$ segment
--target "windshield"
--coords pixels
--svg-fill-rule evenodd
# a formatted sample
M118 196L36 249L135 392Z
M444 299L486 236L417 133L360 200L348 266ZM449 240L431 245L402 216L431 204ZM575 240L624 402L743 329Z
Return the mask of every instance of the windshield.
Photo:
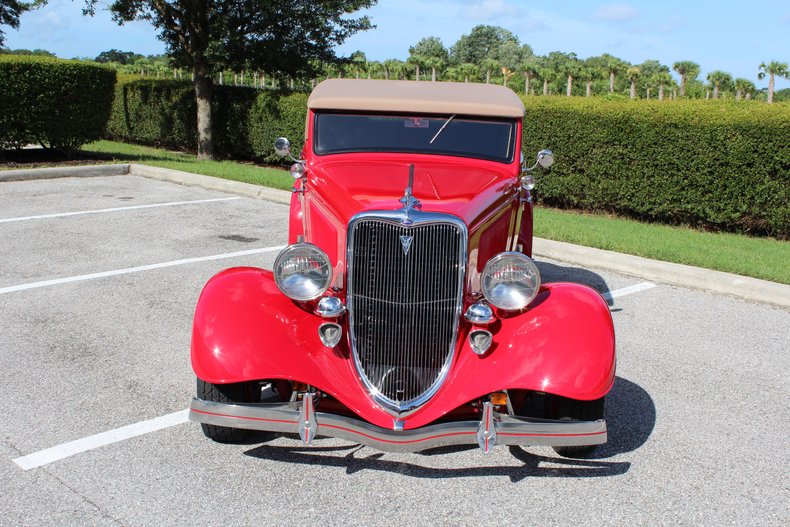
M470 157L508 163L512 162L516 135L516 121L511 119L479 118L452 116L411 116L320 113L315 116L314 150L317 155L358 152L402 152L435 154Z

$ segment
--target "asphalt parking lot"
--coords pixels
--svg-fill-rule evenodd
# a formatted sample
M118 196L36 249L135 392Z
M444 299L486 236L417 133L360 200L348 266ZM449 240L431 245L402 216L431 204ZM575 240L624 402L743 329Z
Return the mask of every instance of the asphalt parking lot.
M548 448L497 448L486 457L475 448L450 448L414 454L386 454L337 440L321 439L307 448L288 438L264 436L248 445L218 445L205 438L196 424L185 422L185 409L195 390L189 359L191 316L202 286L217 270L240 265L270 267L287 234L287 206L133 176L0 182L0 525L428 525L445 524L484 525L790 525L790 311L591 269L585 270L550 261L539 262L544 281L569 280L590 284L609 297L618 338L618 378L608 401L609 442L590 460L565 460Z

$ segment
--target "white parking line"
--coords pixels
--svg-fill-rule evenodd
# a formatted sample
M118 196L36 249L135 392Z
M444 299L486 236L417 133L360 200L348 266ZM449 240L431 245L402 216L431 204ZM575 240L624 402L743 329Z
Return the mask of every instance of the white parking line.
M26 471L90 450L187 422L189 410L183 410L152 419L136 423L69 442L14 459L13 462Z
M631 294L639 292L650 289L656 287L656 284L648 282L645 282L607 292L602 295L605 300L610 300Z
M11 286L0 288L0 295L20 291L62 284L115 276L170 267L194 263L238 257L277 251L281 250L285 246L275 246L221 254L177 260L128 268L68 277Z
M110 208L81 211L61 213L46 214L30 216L7 218L0 219L0 223L4 223L24 221L30 220L55 218L91 214L110 212L123 211L162 207L192 204L196 204L227 201L241 199L240 195L231 197L217 198L199 200L183 201L131 206Z

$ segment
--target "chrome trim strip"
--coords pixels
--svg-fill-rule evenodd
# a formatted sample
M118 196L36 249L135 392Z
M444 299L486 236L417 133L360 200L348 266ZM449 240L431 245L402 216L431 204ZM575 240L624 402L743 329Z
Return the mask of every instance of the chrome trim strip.
M458 217L442 213L424 212L417 210L396 209L388 211L366 211L353 216L349 222L347 232L347 289L346 306L353 306L354 291L352 266L354 261L354 227L360 220L373 220L390 223L406 229L429 224L449 224L460 230L458 287L456 311L452 333L453 335L447 357L434 383L418 397L399 404L385 396L366 376L357 349L356 337L354 333L354 318L353 309L348 309L348 328L350 345L357 374L363 385L376 403L393 416L398 417L408 416L425 403L437 392L445 380L454 361L458 339L459 326L463 305L463 294L468 262L468 230L466 224Z
M481 420L440 423L416 429L398 431L378 427L359 419L315 411L316 435L337 438L391 452L415 452L431 448L452 445L477 445ZM602 444L607 441L607 428L605 420L591 421L561 421L518 418L495 412L492 416L498 445L571 446ZM296 434L298 433L303 409L298 404L280 403L232 404L206 401L194 398L191 403L189 417L191 421L227 427Z

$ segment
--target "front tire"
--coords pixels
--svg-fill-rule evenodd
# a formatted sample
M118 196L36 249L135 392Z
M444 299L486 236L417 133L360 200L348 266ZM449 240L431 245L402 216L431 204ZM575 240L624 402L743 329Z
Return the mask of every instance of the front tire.
M211 384L197 377L197 398L207 401L227 403L258 402L260 395L260 388L257 383L251 383L247 382L226 384ZM253 437L254 431L252 430L233 428L201 423L202 430L206 437L220 443L243 443L248 441Z
M605 418L605 396L599 399L590 401L584 401L562 398L559 399L557 407L557 418L561 420L569 419L574 420L593 421ZM600 445L580 445L578 446L556 446L552 447L558 455L569 458L585 458L590 456L596 449Z
M528 392L517 390L512 391L515 414L526 417L560 420L572 420L593 421L605 418L605 397L596 400L588 401L577 400L554 395L537 392ZM554 451L561 456L571 458L584 458L591 455L598 445L582 445L578 446L553 446Z

